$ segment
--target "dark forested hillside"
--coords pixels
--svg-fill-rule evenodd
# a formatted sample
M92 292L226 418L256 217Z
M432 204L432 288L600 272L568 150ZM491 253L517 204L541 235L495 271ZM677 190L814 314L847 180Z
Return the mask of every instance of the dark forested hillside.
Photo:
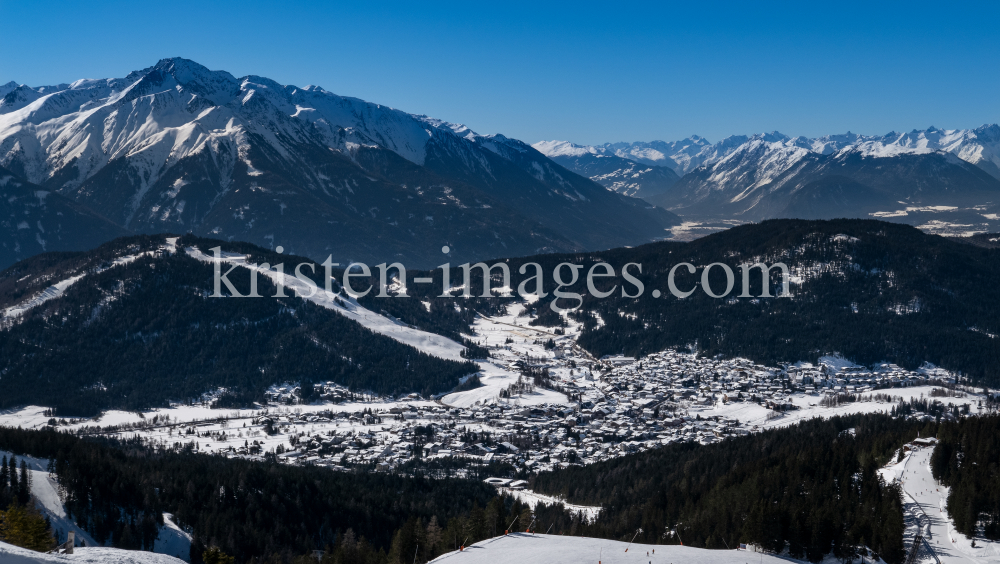
M863 220L806 221L788 220L742 226L684 245L646 245L633 250L615 250L601 255L612 264L642 263L646 293L642 298L590 300L584 308L601 316L604 324L585 333L578 342L596 354L624 353L637 354L695 343L706 354L740 355L771 363L807 359L835 351L865 365L888 360L913 369L928 361L988 382L1000 382L1000 340L991 336L1000 334L1000 288L993 282L1000 278L1000 251L968 246L906 226ZM742 289L740 263L787 263L793 277L792 298L736 297ZM724 299L709 298L699 286L703 267L712 262L728 263L736 276L734 291ZM694 276L679 268L677 286L698 291L682 301L667 292L667 275L671 266L686 261L699 267ZM715 267L709 280L718 294L727 286L723 271ZM760 272L751 272L750 296L760 296ZM771 272L771 295L779 294L776 271ZM664 298L654 299L650 294L653 288L662 290ZM620 313L635 313L635 318Z
M552 300L554 268L564 262L583 265L577 284L563 290L582 294L582 309L572 315L586 325L578 343L596 356L611 354L641 355L673 347L695 346L705 355L741 356L770 364L812 359L836 351L861 364L889 361L914 370L926 360L984 382L1000 384L1000 309L1000 249L986 249L922 232L912 227L870 220L772 220L736 227L688 243L664 242L594 253L544 255L506 260L512 274L512 288L534 273L533 267L519 275L519 265L535 261L543 267L547 297L535 307L545 308ZM750 271L748 297L738 297L743 293L741 264L786 263L790 271L792 297L761 298L761 269ZM733 270L733 289L723 298L710 298L700 285L704 268L711 263L724 263ZM585 276L593 264L603 261L614 267L617 278L594 278L597 291L616 289L609 297L599 299L589 294ZM686 262L696 266L693 274L682 266L674 273L677 289L694 293L680 300L667 289L671 267ZM634 296L638 288L622 279L621 270L628 263L638 263L629 272L644 284L641 297L622 297L623 290ZM721 267L711 269L709 282L715 294L724 294L728 282ZM413 286L412 293L424 300L440 291L438 282L434 288ZM770 295L780 295L779 270L773 269L769 281ZM558 304L566 309L581 304L579 300L562 298ZM473 276L474 294L481 290L481 277L476 269ZM499 270L493 271L493 287L500 287ZM461 283L453 271L452 284ZM561 276L570 279L567 266Z
M969 537L974 537L981 531L988 539L1000 540L1000 416L968 418L942 424L938 434L939 443L935 448L931 460L931 465L934 477L950 488L947 503L948 514L954 520L956 529Z
M158 251L164 238L140 237L118 241L93 253L43 255L17 265L0 274L0 306L19 304L49 284L83 275L60 296L32 308L0 329L0 371L4 392L0 397L0 408L33 403L57 408L60 415L89 415L112 407L134 409L163 405L169 400L184 400L221 387L242 404L263 400L264 389L274 383L331 380L355 389L385 394L447 391L456 385L460 377L476 370L475 365L442 360L368 330L343 316L295 297L250 299L208 298L213 290L213 267L183 254ZM240 293L249 293L249 275L231 278ZM264 276L259 277L259 292L274 296L275 289ZM113 262L124 255L135 258Z
M550 305L555 287L552 272L560 262L583 265L576 284L563 290L582 294L582 308L571 315L585 327L577 342L596 356L615 354L640 355L673 347L695 346L702 354L740 356L771 364L811 359L836 351L861 364L889 361L913 369L928 361L985 383L1000 383L1000 267L1000 250L959 243L902 225L863 220L775 220L735 228L688 243L665 242L601 252L506 259L515 289L534 269L520 275L519 266L532 261L541 264L547 297L532 307L541 312ZM143 408L224 386L243 402L256 401L265 386L274 382L325 379L381 393L446 391L475 367L439 360L366 330L336 314L294 298L251 300L206 299L212 288L212 267L183 255L158 252L164 237L136 237L121 240L88 253L39 255L0 273L0 309L21 304L54 283L90 271L62 295L28 311L22 321L0 330L0 375L6 388L0 407L33 402L88 413L112 406ZM408 298L363 298L364 306L421 328L462 340L476 314L494 314L514 298L440 297L441 270L433 271L434 284L413 284L413 277L427 274L409 270ZM742 297L741 264L788 264L792 297L761 297L761 270L750 271L748 297ZM252 262L286 262L290 271L300 259L246 244L205 240L187 236L179 244L247 253ZM704 266L720 261L734 270L733 290L724 298L711 298L700 288ZM610 263L617 277L595 280L596 290L615 290L600 300L589 293L585 277L593 263ZM670 268L685 261L697 271L676 270L677 287L695 292L682 300L667 291ZM723 293L727 282L722 268L714 267L708 280L716 293ZM638 298L636 287L620 275L625 264L645 288ZM472 270L473 296L482 292L481 273ZM778 269L769 278L770 294L780 294ZM461 270L452 264L451 286L461 285ZM134 261L115 265L114 257L143 254ZM558 305L569 308L581 302L561 297ZM261 293L274 293L263 276ZM492 286L502 285L498 270L494 270ZM233 277L234 283L247 285L246 277Z
M193 530L192 562L198 563L205 546L217 546L242 564L251 560L280 562L332 546L352 556L367 556L373 564L387 562L393 551L414 557L414 536L420 530L421 562L454 548L465 539L478 540L496 534L486 517L501 521L513 507L512 500L496 498L496 490L478 480L409 478L372 472L339 473L323 468L285 466L276 462L258 462L181 452L154 451L136 443L95 443L52 431L27 431L0 427L0 449L54 460L54 471L66 495L66 507L72 519L100 542L121 548L150 549L165 511L172 512L180 525ZM433 522L437 528L435 542L428 547L424 530Z
M628 540L641 527L637 540L722 549L740 542L752 542L778 553L787 548L791 556L817 562L828 552L844 559L866 545L888 563L897 564L904 558L902 501L898 485L886 485L875 471L904 443L917 436L918 424L881 416L863 416L825 420L815 419L787 429L768 431L703 447L688 442L587 466L540 474L530 479L533 489L547 494L567 496L569 502L603 506L597 522L583 529L582 534Z
M317 549L328 549L329 564L360 562L379 564L406 561L424 562L459 546L501 534L516 515L522 520L516 531L531 523L555 533L627 540L640 530L637 541L721 549L739 542L755 543L766 549L817 562L827 553L846 559L866 547L890 564L899 564L904 556L902 503L898 484L885 484L876 472L906 441L935 434L938 425L876 415L810 420L793 427L734 438L712 445L678 444L582 467L571 467L531 477L533 490L567 498L570 502L603 506L597 521L588 524L557 506L538 506L532 515L520 502L498 496L474 469L467 480L406 477L358 468L359 472L334 472L326 468L281 465L271 454L258 462L199 454L184 445L157 450L139 441L87 440L53 430L31 431L0 427L0 450L52 460L70 517L99 541L122 548L149 548L165 511L194 533L193 563L207 546L217 546L241 563L252 560L282 562ZM969 488L981 488L988 482L971 482Z

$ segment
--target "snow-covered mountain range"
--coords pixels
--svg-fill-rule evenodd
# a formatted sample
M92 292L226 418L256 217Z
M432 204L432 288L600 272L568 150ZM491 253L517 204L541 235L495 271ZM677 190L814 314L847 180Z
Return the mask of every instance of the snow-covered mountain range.
M511 255L549 250L579 250L645 242L664 235L664 228L677 223L677 217L641 201L616 195L560 166L525 144L501 135L481 136L465 127L335 94L316 86L295 87L257 76L236 77L175 57L121 78L80 80L55 86L29 87L11 82L0 87L0 164L20 180L62 195L133 232L189 232L283 247L303 255L365 260L406 258L417 264L437 264L442 244L448 243L459 257Z
M587 161L618 159L618 171L627 170L627 166L668 166L683 177L664 190L645 190L640 178L631 193L692 220L712 218L751 221L777 217L820 219L839 217L873 217L915 224L931 231L955 234L998 230L1000 220L1000 125L987 125L971 130L928 130L872 136L849 133L813 138L789 137L777 132L729 137L713 145L697 135L679 142L617 143L600 146L582 146L560 141L539 142L533 146L558 162L599 182L600 178L587 167Z
M902 154L925 154L937 151L950 153L985 170L1000 180L1000 125L988 124L975 129L942 130L934 127L903 133L892 132L879 136L866 136L850 132L813 138L789 137L778 132L763 133L750 136L742 135L730 136L714 144L697 135L679 141L669 142L664 141L607 143L597 146L576 145L567 141L542 141L532 145L548 157L580 156L584 154L611 155L652 166L667 166L682 176L702 166L711 166L750 143L768 143L775 150L785 149L791 151L798 149L825 155L850 147L855 147L872 156L894 156Z

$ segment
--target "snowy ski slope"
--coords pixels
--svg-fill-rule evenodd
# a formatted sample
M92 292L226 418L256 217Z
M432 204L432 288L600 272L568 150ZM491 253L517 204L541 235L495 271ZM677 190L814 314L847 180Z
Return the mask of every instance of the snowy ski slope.
M95 547L85 548L76 548L73 555L61 555L36 552L0 542L0 563L5 564L159 564L181 564L185 561L170 556L148 552Z
M790 559L740 550L710 550L674 545L646 545L634 544L625 552L628 543L595 538L517 533L511 535L492 538L469 546L463 551L450 552L433 560L433 564L576 564L580 563L607 564L732 564L786 564Z

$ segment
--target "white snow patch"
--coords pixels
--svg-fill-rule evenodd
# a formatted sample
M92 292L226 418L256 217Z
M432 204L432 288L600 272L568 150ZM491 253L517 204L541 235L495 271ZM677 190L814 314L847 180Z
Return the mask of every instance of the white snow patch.
M0 542L0 561L4 564L62 564L66 563L85 564L183 564L184 561L171 556L142 551L134 551L111 548L93 547L75 548L73 555L61 555L36 552Z
M593 538L540 534L515 533L486 540L471 545L462 550L444 554L431 562L435 564L449 563L476 564L572 564L601 562L605 564L645 564L650 561L659 564L745 564L751 560L757 564L788 564L788 559L771 555L751 553L744 550L711 550L675 545L647 545Z

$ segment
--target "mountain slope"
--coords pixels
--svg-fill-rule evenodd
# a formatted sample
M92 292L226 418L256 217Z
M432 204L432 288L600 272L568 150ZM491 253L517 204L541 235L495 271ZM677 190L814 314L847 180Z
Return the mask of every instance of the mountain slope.
M623 353L636 355L694 343L705 353L743 356L769 362L792 362L836 351L862 364L890 361L913 369L928 361L987 383L1000 383L1000 323L1000 291L989 281L1000 275L999 251L980 248L929 235L908 226L868 220L809 221L773 220L734 228L687 243L660 243L606 253L600 257L613 264L640 263L647 294L635 301L616 297L589 300L585 307L604 321L582 334L578 342L596 355ZM741 263L787 263L791 277L791 298L736 298L742 287ZM711 299L698 287L705 264L724 262L735 271L734 290L724 299ZM676 285L683 290L696 289L689 299L677 299L668 292L667 277L672 266L686 261L697 266L696 274L687 274L683 267L677 270ZM726 280L721 268L714 268L709 279L716 293L726 289ZM750 279L750 296L761 296L759 271L753 270ZM780 293L775 269L770 277L771 295ZM651 298L652 288L664 292L662 299Z
M644 164L589 147L583 147L564 142L542 142L534 144L534 148L554 161L570 170L590 179L615 192L644 199L663 193L679 179L676 173L669 167Z
M805 199L819 197L836 206L807 213L804 218L878 217L929 228L935 221L975 230L991 230L1000 209L1000 182L979 167L944 151L898 152L868 142L849 146L825 155L785 142L769 142L759 139L747 143L712 166L700 168L687 175L666 193L651 199L653 203L692 217L735 218L752 221L789 216ZM851 181L850 196L815 193L824 186L841 186L843 180ZM814 196L800 194L807 186Z
M76 562L83 562L89 564L182 564L186 561L170 556L142 551L100 547L76 548L72 556L41 553L0 542L0 560L9 564L60 564Z
M934 128L875 136L846 133L813 138L791 137L775 132L746 136L731 136L713 145L698 136L676 142L609 143L599 147L585 147L559 141L544 141L535 145L552 158L579 166L582 172L587 162L614 155L647 164L672 166L684 178L657 194L643 196L652 203L682 214L688 221L751 220L790 216L808 200L815 200L813 211L802 209L807 218L874 217L912 224L930 232L959 235L1000 229L1000 199L996 196L1000 178L1000 127L994 124L966 130L941 130ZM835 193L824 195L818 192L825 185L833 186ZM811 184L809 196L797 192ZM843 179L853 182L846 194Z
M0 167L0 229L2 236L0 244L0 270L22 259L47 251L77 251L92 248L103 242L127 234L126 230L103 218L85 207L57 194L20 180L7 170Z
M528 144L499 135L469 137L485 155L485 159L472 159L473 154L463 154L464 147L437 141L428 144L427 167L442 173L448 171L502 200L507 205L581 244L586 250L626 245L628 240L651 240L665 237L664 227L680 224L679 218L666 210L655 208L643 200L621 196L553 162Z
M806 182L833 175L845 176L872 188L873 192L915 205L942 205L969 206L1000 203L1000 182L980 168L949 153L933 152L922 154L901 154L890 156L875 156L863 145L842 150L827 157L808 161L774 182L774 191L783 190L795 191Z
M188 238L180 240L141 236L119 239L88 253L47 253L25 260L0 273L0 373L3 379L2 408L31 403L58 408L63 415L88 414L114 407L128 409L145 408L224 389L229 400L240 405L262 400L265 389L272 384L302 381L333 381L351 388L385 394L448 391L465 375L478 370L475 364L457 361L458 354L435 357L404 344L405 335L392 338L375 333L358 323L362 316L377 317L346 296L334 298L321 291L316 299L302 299L288 289L288 297L275 299L274 277L257 275L260 298L213 297L213 266L198 249L225 243ZM300 260L243 244L228 278L242 296L251 293L250 265L262 262L297 264ZM260 258L249 263L243 258L249 253ZM322 287L322 274L313 280Z
M916 130L906 133L897 133L893 132L867 142L869 147L890 153L918 153L932 151L940 151L950 153L982 169L994 177L1000 180L1000 124L987 124L975 129L957 130L942 130L932 127L924 131Z
M782 219L739 226L686 243L668 241L581 255L556 254L508 259L513 288L534 273L519 274L520 265L536 261L546 274L544 291L549 294L533 307L546 312L557 284L547 275L563 262L582 265L580 280L561 292L580 293L583 305L573 297L560 299L560 308L582 307L570 317L584 325L577 343L596 357L623 354L636 357L674 347L696 347L702 354L749 358L767 364L816 360L820 355L838 352L864 365L889 361L914 370L927 361L995 386L1000 376L1000 291L994 281L1000 276L1000 250L981 248L923 232L910 226L871 220L810 221ZM760 269L750 270L745 296L741 264L788 265L790 297L762 297ZM611 291L611 295L597 299L588 288L585 273L600 261L610 264L618 278L593 279L597 292ZM725 292L727 281L723 268L714 266L707 280L720 299L709 297L702 288L705 267L716 262L726 264L733 273L731 292ZM682 266L674 271L675 287L692 295L681 300L671 293L668 281L672 268L687 261L696 269L691 274ZM843 196L853 198L860 185L842 178L819 189L828 189L837 184ZM782 293L778 269L772 269L768 281L771 296ZM639 298L637 286L623 278L622 267L636 262L629 272L644 285ZM425 291L413 285L414 296L423 296Z
M714 550L675 545L631 543L627 540L614 540L584 536L526 533L519 532L492 538L472 544L461 551L453 551L432 560L431 564L450 564L460 562L464 564L571 564L594 561L611 564L641 562L643 554L653 550L656 554L656 562L683 562L690 564L746 564L745 552ZM757 561L761 564L781 564L788 560L770 555L762 555Z
M871 188L844 176L830 175L807 183L784 201L785 207L773 216L783 218L814 219L828 219L852 217L884 209L891 209L896 202L875 192Z
M667 192L651 199L655 203L674 209L687 209L693 215L731 216L743 213L755 204L762 192L761 188L770 184L773 180L810 154L809 150L789 143L777 134L754 136L711 166L699 168L685 176Z
M663 229L679 222L674 215L623 196L598 194L601 187L564 169L547 176L534 170L558 167L539 153L511 162L511 153L493 151L492 142L461 127L328 92L322 88L286 86L259 76L234 77L224 71L211 71L191 61L175 57L119 79L83 80L67 85L31 89L20 85L6 94L0 109L0 163L20 176L89 207L122 226L137 232L191 232L272 246L279 243L294 252L323 260L330 253L343 260L404 259L427 267L437 262L442 244L449 243L456 258L552 250L571 251L640 243L664 236Z

